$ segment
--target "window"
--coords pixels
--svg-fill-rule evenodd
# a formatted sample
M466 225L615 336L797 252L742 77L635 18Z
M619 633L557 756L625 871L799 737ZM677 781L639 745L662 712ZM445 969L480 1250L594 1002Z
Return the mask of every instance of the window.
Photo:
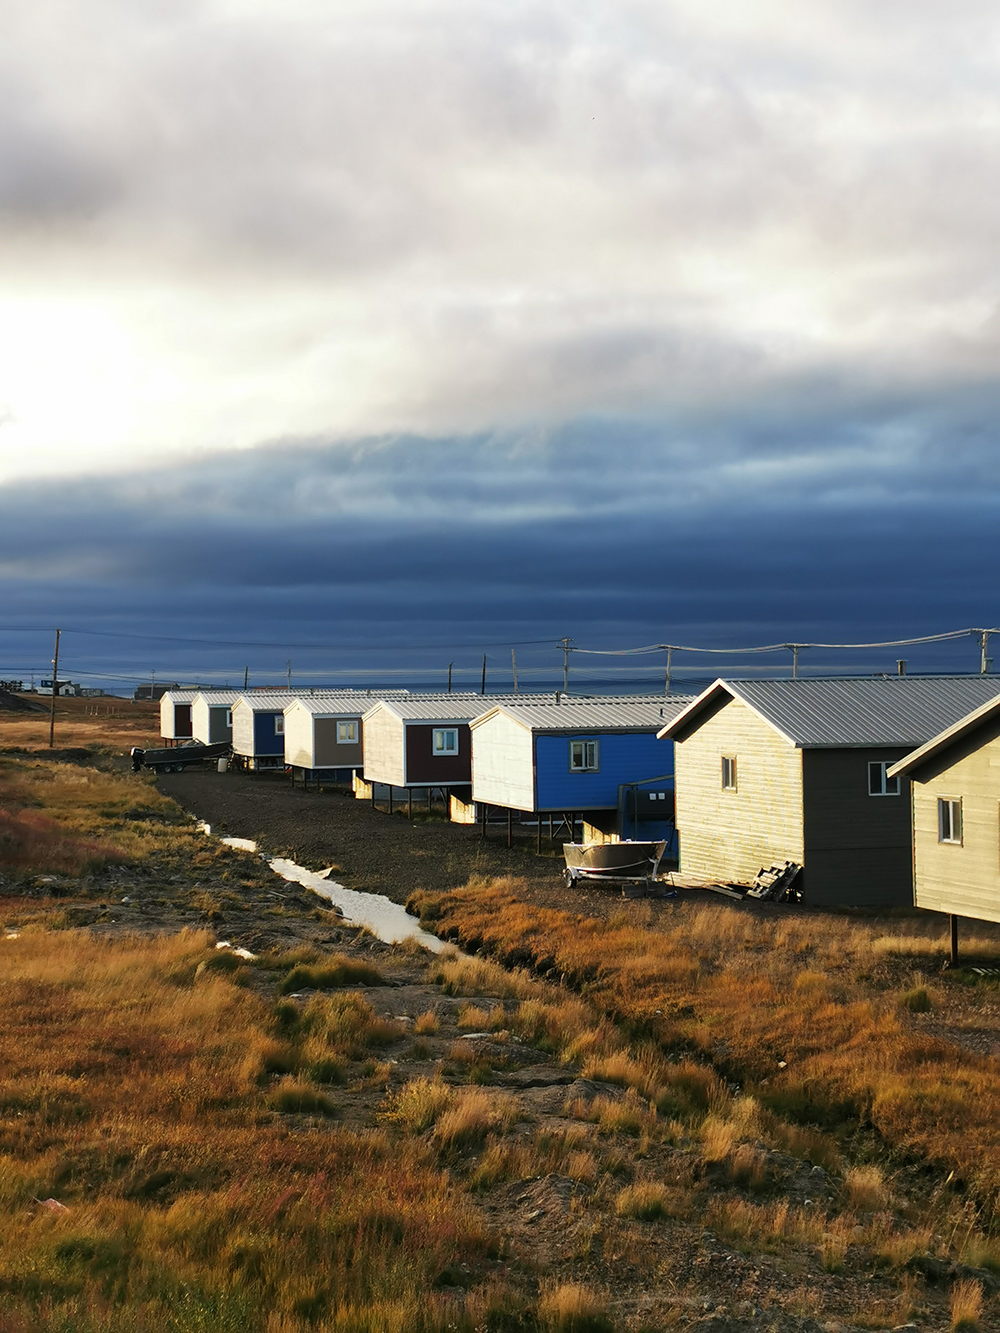
M232 727L232 710L228 708L226 715L226 726L230 728Z
M962 806L961 799L938 798L938 841L942 843L962 844Z
M868 763L868 793L872 796L898 796L900 793L899 776L888 778L885 771L892 766L892 761L874 761Z
M570 741L569 767L572 772L598 771L599 747L596 740Z
M723 790L730 790L735 791L737 787L736 764L736 757L723 756L721 759L721 785Z
M339 721L337 725L337 743L342 744L357 744L357 721Z
M284 732L284 716L280 714L274 717L274 731L275 735L282 735Z
M433 755L458 755L458 728L436 728L433 732Z

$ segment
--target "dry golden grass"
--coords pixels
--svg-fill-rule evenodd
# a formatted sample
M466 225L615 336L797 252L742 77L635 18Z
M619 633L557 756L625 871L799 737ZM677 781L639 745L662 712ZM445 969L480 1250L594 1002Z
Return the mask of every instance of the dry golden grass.
M483 1143L489 1135L506 1131L518 1116L517 1100L510 1095L473 1087L458 1091L449 1107L437 1115L434 1130L434 1139L445 1149L464 1147Z
M437 1014L432 1010L427 1010L416 1018L414 1024L414 1032L418 1035L430 1035L436 1033L439 1029L440 1024Z
M379 1131L309 1130L330 1102L312 1083L285 1071L321 1036L339 1048L369 1039L375 1019L360 997L317 997L289 1033L288 1014L218 971L198 969L215 952L205 934L110 941L80 933L35 931L5 943L0 958L5 1013L0 1035L0 1327L41 1333L146 1331L175 1327L266 1333L266 1329L377 1327L390 1333L447 1327L452 1308L434 1292L434 1279L449 1264L479 1265L491 1244L462 1196L420 1144ZM65 1208L52 1212L32 1202L53 1197ZM476 1307L486 1311L494 1297L483 1294Z
M670 1193L666 1186L658 1182L646 1181L627 1186L620 1191L615 1201L615 1211L619 1216L630 1217L645 1221L651 1221L670 1215Z
M148 746L158 743L160 735L159 704L115 698L91 699L61 697L56 701L55 748L101 748L125 754L132 746ZM22 713L0 712L0 749L47 749L49 740L49 698L35 696L33 701L45 704L45 713Z
M589 1288L577 1283L563 1283L544 1292L539 1303L539 1312L544 1328L553 1333L612 1333L613 1322L608 1313L607 1301Z
M440 895L416 895L412 905L429 910L430 924L482 941L502 954L517 949L548 959L586 996L590 1020L560 1004L560 1016L535 1012L534 1036L543 1031L563 1057L582 1059L585 1073L621 1083L654 1102L661 1114L688 1120L711 1103L719 1119L729 1119L725 1092L709 1064L723 1048L727 1074L756 1092L765 1116L761 1134L769 1144L836 1167L837 1141L822 1128L869 1121L888 1143L958 1170L988 1209L993 1207L993 1181L1000 1166L1000 1073L993 1061L918 1030L899 1002L899 982L918 958L928 968L946 955L945 929L938 920L902 920L891 937L876 923L815 914L777 918L732 910L722 903L683 905L649 929L620 918L609 922L530 905L515 880L497 880ZM459 991L475 980L481 993L497 993L484 959L453 965L452 982ZM612 1016L653 1035L647 1048L616 1040L600 1025ZM998 951L997 933L987 926L962 941L969 954ZM531 978L521 972L507 978L508 992L526 1010L533 997ZM661 1052L694 1046L705 1054L704 1064L690 1061L684 1075Z
M844 1187L850 1207L864 1211L875 1211L885 1208L889 1202L889 1193L882 1169L876 1165L850 1167L845 1174Z
M983 1288L981 1283L973 1279L964 1279L954 1283L949 1300L952 1330L979 1330L982 1313L983 1301Z

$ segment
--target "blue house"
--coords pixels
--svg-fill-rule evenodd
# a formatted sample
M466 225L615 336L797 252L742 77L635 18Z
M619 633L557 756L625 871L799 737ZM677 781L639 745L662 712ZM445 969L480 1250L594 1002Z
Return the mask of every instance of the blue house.
M478 804L532 813L583 819L607 838L673 838L674 825L673 752L657 739L657 733L691 701L685 696L641 696L574 698L556 694L554 701L534 696L522 702L503 702L472 721L472 799Z
M232 706L232 735L233 755L241 758L246 767L254 769L283 768L285 762L284 711L295 697L287 693L262 693L243 693Z

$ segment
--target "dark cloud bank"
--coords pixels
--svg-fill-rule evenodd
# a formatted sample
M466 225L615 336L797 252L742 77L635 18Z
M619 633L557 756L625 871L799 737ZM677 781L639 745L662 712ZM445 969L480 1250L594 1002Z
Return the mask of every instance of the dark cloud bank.
M794 413L770 405L739 420L588 421L554 431L433 440L401 437L334 444L302 441L235 455L195 458L166 470L0 488L0 578L4 627L39 627L39 633L3 633L0 669L21 670L51 654L47 625L210 641L204 644L67 637L77 672L237 677L245 664L277 680L290 654L306 680L337 670L396 672L454 660L472 671L483 643L500 671L510 660L502 645L518 642L523 668L558 665L556 652L523 642L571 636L581 645L605 648L664 641L722 646L791 640L849 642L919 635L965 625L997 624L995 534L1000 480L995 444L996 394L985 389L919 402L862 402L850 411L826 409L822 385L798 391ZM892 669L895 651L811 655L814 667ZM973 667L974 646L902 651L916 667ZM685 660L702 671L740 669L740 660Z

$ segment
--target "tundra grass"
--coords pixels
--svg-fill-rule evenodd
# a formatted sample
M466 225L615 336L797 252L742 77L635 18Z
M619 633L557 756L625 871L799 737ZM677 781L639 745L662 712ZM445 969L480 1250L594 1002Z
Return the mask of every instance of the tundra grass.
M324 1093L303 1072L261 1077L267 1065L305 1064L311 1042L346 1060L375 1020L361 998L314 998L280 1060L280 1020L272 1001L199 964L211 956L211 938L197 932L152 940L100 940L81 932L33 931L3 943L0 970L5 999L0 1052L0 1327L39 1330L193 1329L356 1328L442 1330L456 1318L433 1285L446 1266L460 1264L475 1276L493 1245L464 1196L441 1170L435 1150L410 1137L395 1141L385 1129L347 1131L330 1121L337 1095ZM468 1093L454 1100L465 1116L447 1128L452 1140L485 1132L497 1119Z
M708 1100L719 1095L719 1076L742 1085L774 1120L774 1133L826 1133L827 1141L871 1128L890 1149L937 1164L970 1188L990 1229L994 1225L995 1183L1000 1165L1000 1070L994 1060L917 1030L900 1000L899 975L916 957L933 966L944 946L937 923L899 922L892 937L878 924L830 916L765 916L732 910L725 904L685 905L648 926L589 918L527 904L518 880L481 881L444 895L417 894L412 902L427 926L502 960L536 961L547 970L554 967L597 1014L621 1024L635 1039L629 1049L610 1050L601 1037L552 1016L552 1043L559 1044L558 1031L576 1030L574 1054L584 1055L589 1040L594 1049L585 1073L629 1086L657 1103L660 1112L683 1111L693 1095ZM968 940L968 951L997 952L996 940ZM690 1055L685 1081L666 1061ZM546 1019L539 1013L531 1024L534 1039L544 1034ZM851 1186L855 1194L879 1192L858 1177Z

